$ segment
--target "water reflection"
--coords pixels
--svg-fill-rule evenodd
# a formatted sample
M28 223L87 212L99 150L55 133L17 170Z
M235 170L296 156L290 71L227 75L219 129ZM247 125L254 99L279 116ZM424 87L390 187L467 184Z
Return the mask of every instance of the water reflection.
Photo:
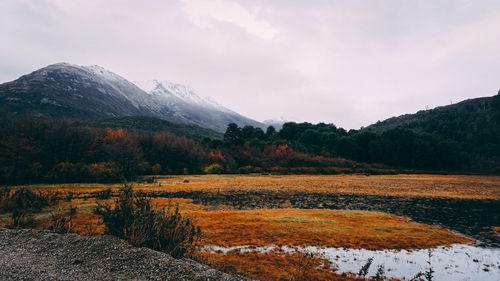
M288 252L294 252L315 253L329 260L338 267L337 273L350 272L357 273L370 257L374 259L369 269L367 276L373 276L378 265L383 264L386 270L386 277L410 279L418 273L428 271L429 249L413 250L373 250L341 248L323 248L311 246L305 247L294 247L282 246L281 250ZM434 280L441 281L477 280L492 281L500 281L500 248L485 248L460 244L432 248L430 260L434 273ZM271 245L264 247L237 246L231 247L208 246L204 249L210 251L220 251L224 254L231 250L267 252L279 247Z

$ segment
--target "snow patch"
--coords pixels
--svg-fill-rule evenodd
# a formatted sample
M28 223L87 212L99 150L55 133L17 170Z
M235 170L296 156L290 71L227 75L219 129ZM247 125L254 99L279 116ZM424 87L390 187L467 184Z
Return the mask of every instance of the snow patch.
M203 96L197 93L196 90L189 86L171 82L163 80L150 80L148 81L133 81L137 86L148 93L152 95L161 97L168 100L171 105L173 105L180 100L191 105L195 105L228 113L233 113L232 111L219 104L209 97Z

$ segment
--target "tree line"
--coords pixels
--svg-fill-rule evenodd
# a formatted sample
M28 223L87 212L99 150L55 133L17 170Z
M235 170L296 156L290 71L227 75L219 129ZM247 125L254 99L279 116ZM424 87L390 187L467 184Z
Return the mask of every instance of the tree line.
M205 138L200 141L177 136L165 131L143 131L93 127L78 120L64 119L57 120L27 115L2 114L0 121L0 182L6 184L45 182L84 182L89 181L110 182L135 180L138 176L148 174L232 173L268 172L285 173L346 173L350 172L393 173L399 169L429 171L471 171L476 157L463 150L454 143L426 133L418 133L408 129L395 128L379 132L364 130L353 130L347 131L332 124L286 123L279 132L271 126L265 130L250 126L240 127L234 123L229 125L222 139Z
M222 173L277 172L336 173L356 169L381 168L375 165L370 166L343 159L297 151L284 142L279 141L275 131L268 129L269 135L256 142L252 139L248 141L232 140L230 136L233 123L229 127L224 140L206 138L201 140L195 140L173 135L168 132L157 132L91 127L78 120L64 119L57 120L32 116L18 116L11 114L2 114L0 121L0 182L4 184L15 184L45 182L113 182L135 180L139 175L156 174L185 174L211 172ZM248 127L236 131L248 132ZM253 127L253 131L261 130Z

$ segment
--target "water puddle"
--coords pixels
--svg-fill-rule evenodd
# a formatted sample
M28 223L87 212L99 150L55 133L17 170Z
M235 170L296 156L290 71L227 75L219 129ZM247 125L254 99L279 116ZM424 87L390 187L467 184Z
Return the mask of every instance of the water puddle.
M377 270L377 266L383 264L385 268L387 277L398 278L407 280L413 277L418 273L428 271L429 249L413 250L373 250L341 248L323 248L311 246L305 247L294 247L282 246L281 250L288 252L294 252L315 253L328 260L338 267L337 273L349 272L358 273L361 267L366 263L369 258L374 258L367 276L373 276ZM471 281L475 280L492 281L500 281L500 248L483 248L469 245L455 244L448 246L443 246L431 249L430 262L434 271L434 280L441 281ZM238 250L242 252L257 251L262 253L280 248L277 246L271 245L263 247L237 246L231 247L206 246L205 250L213 252L219 251L224 254L233 250Z

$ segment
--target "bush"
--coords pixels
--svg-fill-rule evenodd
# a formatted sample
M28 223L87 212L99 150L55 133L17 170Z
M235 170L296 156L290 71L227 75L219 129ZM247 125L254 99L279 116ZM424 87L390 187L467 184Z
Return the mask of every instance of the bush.
M153 165L151 169L152 173L155 174L160 174L162 171L162 167L161 165L157 163L158 164Z
M238 173L242 174L257 173L262 173L263 171L264 170L260 167L250 166L243 166L245 167L241 167L238 169Z
M40 212L44 207L56 204L58 200L56 193L51 195L47 193L35 192L30 189L22 188L12 192L5 188L0 191L0 213L6 213L11 212L12 226L15 227L32 226L31 213Z
M112 162L99 162L101 163L90 164L90 176L92 180L99 182L117 182L122 181L124 177L122 170L116 163Z
M89 176L88 172L88 168L85 164L77 163L78 164L67 162L62 162L56 164L47 174L45 177L48 181L55 182L70 182L81 181Z
M112 191L111 188L107 188L107 189L102 190L95 193L96 198L99 199L105 200L106 199L110 199L112 195Z
M203 171L208 174L220 174L224 172L224 167L222 165L218 164L213 164L204 168Z
M140 163L139 163L137 167L138 173L142 175L152 174L152 167L149 162L145 161L144 161Z
M70 206L67 212L68 213L58 213L56 214L54 213L51 215L50 224L48 227L48 229L54 232L63 234L64 233L68 233L72 232L72 222L73 218L77 212L77 208L72 206Z
M88 165L83 163L62 162L57 164L46 174L45 179L50 182L118 182L122 181L124 177L122 169L114 162L101 162Z
M109 204L104 205L100 204L95 208L94 213L101 216L106 227L106 233L119 237L126 240L134 246L146 247L165 252L176 258L181 258L188 253L191 253L196 247L196 240L201 236L201 230L193 225L191 219L183 217L180 213L178 206L173 207L170 203L167 208L162 210L153 208L151 198L139 197L133 192L132 187L129 185L120 189L119 198L115 200L114 207Z

